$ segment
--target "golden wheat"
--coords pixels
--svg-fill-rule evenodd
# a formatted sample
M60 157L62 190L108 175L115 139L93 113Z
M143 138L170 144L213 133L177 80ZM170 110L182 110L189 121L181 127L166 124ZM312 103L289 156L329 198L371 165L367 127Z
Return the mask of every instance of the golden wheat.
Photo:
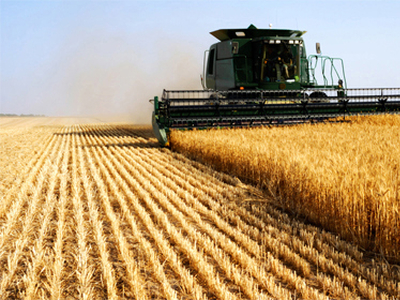
M125 124L89 124L73 125L74 119L44 119L40 120L14 120L10 123L1 121L0 136L2 140L0 166L8 171L0 174L4 193L0 198L0 299L260 299L400 299L399 273L395 266L377 258L373 259L363 255L363 251L335 235L285 214L259 189L242 183L237 179L167 149L159 148L148 127Z
M308 124L290 127L226 130L175 132L171 133L171 142L174 149L211 164L216 168L268 189L275 199L283 208L304 216L311 221L333 231L365 248L373 250L393 259L400 259L400 147L400 117L394 115L356 118L349 123L312 125Z

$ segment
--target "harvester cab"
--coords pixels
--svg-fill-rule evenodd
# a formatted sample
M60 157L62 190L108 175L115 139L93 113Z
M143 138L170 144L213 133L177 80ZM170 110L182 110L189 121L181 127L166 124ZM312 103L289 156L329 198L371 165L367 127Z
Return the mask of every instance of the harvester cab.
M186 90L174 91L164 90L160 100L158 96L151 100L154 106L152 119L153 131L162 146L169 146L169 133L175 129L184 129L222 127L237 127L292 124L324 121L328 119L353 115L362 115L388 113L400 113L400 88L347 89L343 59L321 55L317 43L317 54L307 56L303 39L304 31L281 29L257 29L253 24L244 29L221 29L210 33L220 41L212 45L204 54L201 81L204 89L198 91Z
M307 58L304 42L302 37L305 31L274 29L257 29L253 24L246 29L221 29L210 33L221 41L214 44L204 54L202 85L204 89L219 90L242 90L257 89L269 91L280 90L298 90L306 88L340 88L346 85L343 60L336 58L332 58L327 56L313 55ZM323 85L318 85L316 71L320 69L323 80ZM328 70L332 71L327 78Z

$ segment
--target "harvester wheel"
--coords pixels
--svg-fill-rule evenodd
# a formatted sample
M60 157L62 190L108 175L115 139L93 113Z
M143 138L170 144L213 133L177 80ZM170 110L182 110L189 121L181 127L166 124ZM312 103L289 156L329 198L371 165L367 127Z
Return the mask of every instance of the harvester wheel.
M323 92L314 92L310 94L311 101L309 102L314 103L328 103L329 101L329 100L325 98L328 98L327 94Z

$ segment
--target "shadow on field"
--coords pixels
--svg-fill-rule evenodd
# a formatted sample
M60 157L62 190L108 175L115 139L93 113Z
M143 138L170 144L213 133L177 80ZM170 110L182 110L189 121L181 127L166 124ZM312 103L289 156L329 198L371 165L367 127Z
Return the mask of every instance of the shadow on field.
M104 148L113 148L111 147L122 148L126 147L131 148L161 148L161 147L157 141L149 140L141 142L141 141L130 143L112 143L106 144L108 143L100 144L89 144L83 145L80 147L85 148L97 148L95 147Z
M65 136L68 135L87 136L110 137L140 137L148 139L151 138L155 138L154 133L153 135L152 127L147 125L107 125L93 126L87 125L89 126L84 126L80 127L76 130L71 132L59 133L55 133L55 135Z
M122 147L145 148L161 148L153 133L151 126L127 125L108 125L106 126L84 126L75 131L62 133L54 133L55 135L62 136L74 136L84 138L84 141L82 147ZM93 143L93 140L89 141L86 138L117 138L121 139L120 142L111 140L107 144L108 140L103 143ZM133 138L129 141L123 141L127 138Z

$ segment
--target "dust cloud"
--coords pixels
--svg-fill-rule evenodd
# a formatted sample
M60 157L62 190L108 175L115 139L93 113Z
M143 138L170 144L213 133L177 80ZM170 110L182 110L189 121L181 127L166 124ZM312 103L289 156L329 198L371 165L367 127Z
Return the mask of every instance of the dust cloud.
M146 36L137 39L132 43L132 39L128 39L121 36L80 36L80 41L69 51L65 66L65 82L67 87L66 98L68 109L75 116L97 116L103 120L131 122L142 124L150 123L153 107L148 101L155 96L160 96L163 89L200 89L201 56L196 57L195 53L189 45L159 36L146 39Z
M126 36L122 34L83 32L78 30L69 36L53 57L49 59L48 65L38 69L29 81L29 85L24 92L15 92L18 98L25 97L30 99L30 112L53 116L95 117L104 121L114 121L129 122L139 124L150 124L153 107L149 100L156 96L161 96L163 89L201 89L200 78L202 67L202 57L204 49L197 50L194 46L161 33L148 33L134 37Z

